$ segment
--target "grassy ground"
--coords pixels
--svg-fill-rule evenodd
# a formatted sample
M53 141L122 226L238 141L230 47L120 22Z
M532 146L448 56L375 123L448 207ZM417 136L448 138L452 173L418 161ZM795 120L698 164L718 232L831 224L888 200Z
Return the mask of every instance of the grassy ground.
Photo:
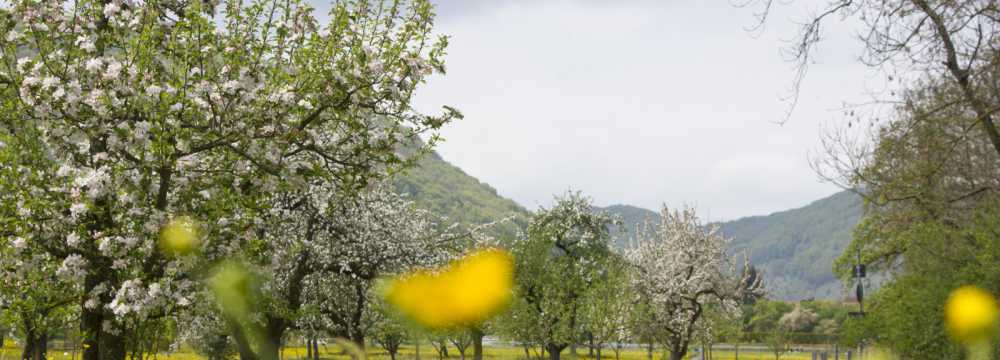
M484 360L524 360L524 354L522 348L506 347L487 347L484 351ZM186 349L178 352L157 354L154 360L204 360L203 356ZM349 356L342 353L339 347L332 346L320 346L320 357L325 360L351 360ZM0 360L16 360L20 359L21 351L14 344L8 341L0 352ZM297 360L306 358L307 352L304 347L288 347L283 350L283 360ZM78 351L75 355L70 351L54 349L48 353L48 360L77 360L80 356ZM646 350L638 349L626 349L621 352L620 360L647 360ZM739 360L772 360L775 356L771 353L740 351ZM437 354L429 344L425 343L420 346L420 360L438 360ZM380 348L369 346L367 350L369 360L389 360L388 354ZM416 360L415 346L402 346L396 360ZM788 353L781 356L781 360L811 360L811 353ZM735 354L730 351L714 351L713 360L735 360ZM580 349L581 355L575 358L567 351L563 353L563 359L570 360L596 360L595 358L586 356L586 349ZM602 355L602 360L615 360L614 352L610 350L603 350ZM449 348L449 359L456 360L460 359L458 350L454 348ZM663 360L663 351L654 354L654 360ZM471 359L471 348L465 354Z

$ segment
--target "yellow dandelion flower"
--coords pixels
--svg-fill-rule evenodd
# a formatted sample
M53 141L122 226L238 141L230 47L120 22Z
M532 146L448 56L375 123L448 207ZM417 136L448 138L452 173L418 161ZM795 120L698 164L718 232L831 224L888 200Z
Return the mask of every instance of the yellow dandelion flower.
M197 249L199 242L197 230L195 222L186 216L182 216L174 219L164 226L161 230L159 240L160 249L165 253L171 256L183 256L192 253Z
M945 309L945 319L948 330L953 339L964 344L973 344L989 340L996 331L998 311L997 303L993 296L985 291L973 286L964 286L953 291L946 302Z
M402 313L423 326L435 329L445 329L472 326L488 319L504 309L510 303L513 284L513 259L505 250L489 249L476 252L437 271L419 271L402 276L389 282L384 293L385 299Z

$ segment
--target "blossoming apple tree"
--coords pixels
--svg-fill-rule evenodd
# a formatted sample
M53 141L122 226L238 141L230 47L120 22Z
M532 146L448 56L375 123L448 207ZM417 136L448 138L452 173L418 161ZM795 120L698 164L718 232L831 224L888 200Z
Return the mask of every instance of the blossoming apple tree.
M381 276L420 266L444 263L456 249L456 240L464 234L454 234L433 215L415 207L413 203L392 192L389 186L381 185L345 200L331 191L312 191L303 199L289 197L297 201L285 205L258 233L266 240L244 252L252 270L261 276L261 315L266 339L271 342L270 349L277 350L286 330L293 328L335 329L346 332L359 344L363 344L368 319L371 293L376 280ZM238 344L242 355L250 344ZM262 358L273 358L278 354L263 354Z
M48 252L20 236L7 236L0 241L0 278L4 279L0 284L0 324L9 324L21 335L22 359L43 359L46 349L47 339L75 315L75 308L69 305L76 303L74 274L67 272L68 268L63 266ZM12 166L21 155L13 152L11 148L4 145L0 145L0 178L12 181L31 181L30 176L23 176L24 167ZM0 193L0 214L16 214L17 204L11 193ZM17 217L0 216L0 229L5 229L10 224L17 222ZM0 144L5 144L10 142L9 138L0 133Z
M637 245L626 253L634 268L632 284L638 296L646 302L644 309L645 321L660 331L655 331L670 352L670 360L678 360L686 357L691 340L702 331L710 331L710 324L705 323L704 317L707 306L715 306L720 312L736 315L739 310L739 300L743 298L742 291L761 291L760 284L745 284L749 277L740 278L725 249L727 241L715 228L707 227L699 221L693 209L688 208L682 211L671 211L665 207L661 210L661 218L658 228L648 222L637 231Z
M10 142L3 145L20 155L9 165L20 175L0 178L0 190L14 206L5 207L2 235L8 243L21 238L75 278L85 360L125 358L126 333L143 319L163 317L188 306L199 287L192 274L205 257L166 253L155 244L159 229L172 218L187 216L197 222L203 250L208 255L237 253L269 239L256 232L265 221L261 215L276 211L278 194L304 194L317 187L351 195L408 163L395 151L400 144L426 132L434 145L436 130L461 115L448 107L441 116L425 116L409 106L414 91L431 73L444 71L442 60L447 39L431 37L433 13L427 1L336 1L326 24L319 24L310 7L298 0L198 1L82 0L13 0L0 6L0 90L4 100L0 123Z
M571 193L556 199L556 204L551 209L540 209L532 218L525 237L512 246L517 266L515 291L516 296L502 326L510 336L520 341L541 345L551 360L558 360L562 351L578 340L584 318L583 309L593 284L599 281L604 260L611 255L609 235L609 226L617 221L607 214L594 212L590 200L578 193Z
M418 208L414 202L391 191L390 187L382 186L361 195L347 207L337 208L327 217L336 223L337 233L321 241L321 248L316 251L323 262L316 274L305 278L307 314L315 314L301 326L326 330L333 335L350 339L360 346L364 346L365 340L381 318L376 305L378 279L383 277L441 265L470 249L474 250L490 246L494 242L488 230L500 222L485 224L468 229L460 229L429 212Z

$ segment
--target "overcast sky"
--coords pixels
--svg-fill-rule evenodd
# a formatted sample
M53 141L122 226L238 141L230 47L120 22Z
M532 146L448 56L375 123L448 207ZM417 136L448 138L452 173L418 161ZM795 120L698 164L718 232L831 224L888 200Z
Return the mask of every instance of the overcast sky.
M443 130L444 141L437 150L446 160L530 209L551 204L553 195L571 189L584 191L600 206L622 203L657 209L664 203L672 207L691 205L710 220L725 220L795 208L838 191L833 185L820 182L808 164L809 154L818 151L820 125L842 120L839 110L845 101L862 101L877 81L873 73L856 61L860 49L852 28L836 19L825 27L824 42L809 73L797 108L788 123L777 125L788 105L781 100L792 83L793 68L780 53L799 28L795 25L824 2L800 1L779 8L760 37L755 38L744 29L754 24L753 9L733 7L729 0L641 0L629 1L565 0L438 0L437 30L452 37L447 58L448 75L434 78L418 92L416 107L434 113L444 104L459 108L467 117Z

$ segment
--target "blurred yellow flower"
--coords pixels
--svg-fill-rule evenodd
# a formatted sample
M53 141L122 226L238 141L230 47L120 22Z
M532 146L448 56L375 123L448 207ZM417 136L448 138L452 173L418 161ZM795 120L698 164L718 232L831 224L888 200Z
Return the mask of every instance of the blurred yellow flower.
M249 272L243 266L238 263L232 262L225 262L216 266L213 274L208 280L209 287L215 296L218 303L223 312L228 316L237 320L243 320L250 314L250 286L251 278Z
M419 271L402 276L389 282L384 291L385 299L402 313L423 326L435 329L446 329L472 326L486 320L501 311L509 304L512 294L514 265L512 256L503 250L488 249L476 252L452 263L448 267L435 271Z
M973 286L964 286L953 291L945 304L945 319L948 330L953 339L964 344L972 344L987 341L992 337L996 330L997 325L998 305L994 297L985 291Z
M159 240L159 245L162 251L171 256L183 256L191 253L195 251L199 245L199 241L195 222L188 217L182 216L172 220L161 229Z

